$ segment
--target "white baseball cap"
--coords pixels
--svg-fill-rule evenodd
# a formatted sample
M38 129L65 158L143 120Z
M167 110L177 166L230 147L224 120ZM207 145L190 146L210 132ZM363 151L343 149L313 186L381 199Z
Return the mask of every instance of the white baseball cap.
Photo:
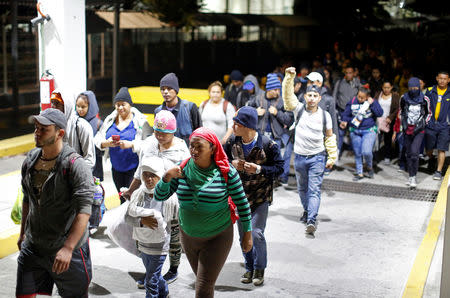
M314 82L314 81L318 81L322 83L323 83L323 78L321 74L317 72L312 72L306 76L307 79Z

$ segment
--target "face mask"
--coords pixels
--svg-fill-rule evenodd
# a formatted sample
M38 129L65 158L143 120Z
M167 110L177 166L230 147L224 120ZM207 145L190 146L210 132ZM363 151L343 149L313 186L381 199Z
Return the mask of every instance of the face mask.
M409 90L408 92L410 96L414 98L415 97L419 96L419 95L421 91L419 90Z

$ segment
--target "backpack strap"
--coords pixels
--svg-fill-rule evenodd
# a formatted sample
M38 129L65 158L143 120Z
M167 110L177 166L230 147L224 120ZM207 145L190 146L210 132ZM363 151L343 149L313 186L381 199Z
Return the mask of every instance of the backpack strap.
M76 133L79 146L80 154L81 156L85 156L84 155L80 139L78 125L78 121L80 117L78 115L76 122Z
M227 107L229 103L229 101L225 100L224 99L223 106L223 111L226 116L227 113Z
M326 136L326 123L327 125L326 120L327 122L326 115L326 111L324 109L320 109L322 110L323 118L323 134L325 138Z
M211 99L206 99L208 100L203 101L200 106L200 107L202 111L203 114L203 110L206 105L209 101Z

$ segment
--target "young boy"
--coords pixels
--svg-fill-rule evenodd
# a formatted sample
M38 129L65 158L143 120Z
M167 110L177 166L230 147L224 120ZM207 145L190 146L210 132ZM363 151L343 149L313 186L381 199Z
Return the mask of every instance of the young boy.
M164 163L162 159L155 156L143 158L141 165L141 179L142 183L139 189L132 193L128 210L128 222L133 225L133 239L138 240L138 249L141 253L141 257L146 268L145 282L144 283L147 297L167 297L168 293L168 286L161 273L164 262L169 251L170 235L171 228L170 224L172 220L177 218L178 214L178 208L177 199L175 194L166 201L157 201L153 199L153 191L157 183L162 177L164 173Z

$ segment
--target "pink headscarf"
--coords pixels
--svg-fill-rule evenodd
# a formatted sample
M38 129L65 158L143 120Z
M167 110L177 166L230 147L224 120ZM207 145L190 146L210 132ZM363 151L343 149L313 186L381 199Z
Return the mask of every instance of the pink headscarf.
M202 138L211 143L216 147L214 154L214 160L219 169L227 183L228 179L228 174L230 170L230 167L227 156L219 140L214 132L210 129L206 127L199 127L190 135L189 140L193 137L198 137ZM189 157L180 164L181 168L183 168L191 157Z

